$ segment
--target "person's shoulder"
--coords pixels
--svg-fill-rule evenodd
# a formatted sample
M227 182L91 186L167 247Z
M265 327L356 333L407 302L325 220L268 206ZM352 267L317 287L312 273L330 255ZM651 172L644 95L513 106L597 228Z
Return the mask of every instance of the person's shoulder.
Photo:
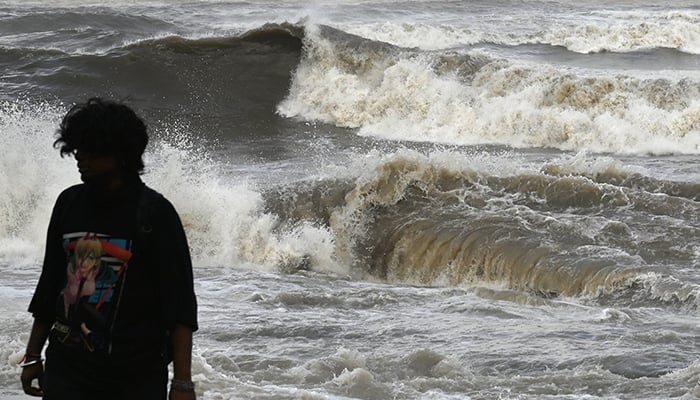
M162 194L158 191L144 184L142 197L142 202L151 210L155 211L156 214L169 213L175 212L175 209L172 203Z
M149 220L154 230L158 230L157 227L168 227L173 228L176 226L182 226L181 218L173 203L163 195L157 191L145 185L141 200L140 213L140 219Z
M142 200L152 205L159 206L169 202L165 196L158 191L145 184L143 185Z
M73 199L80 193L84 190L85 185L83 183L79 184L76 184L65 189L59 194L57 198L57 202L61 202L69 201Z
M164 197L161 193L144 183L142 188L143 192L143 195L147 197L145 198L156 200L160 200L161 197L165 198Z
M64 189L59 196L69 193L73 193L82 190L85 186L85 184L83 183L78 183L80 184L75 184Z

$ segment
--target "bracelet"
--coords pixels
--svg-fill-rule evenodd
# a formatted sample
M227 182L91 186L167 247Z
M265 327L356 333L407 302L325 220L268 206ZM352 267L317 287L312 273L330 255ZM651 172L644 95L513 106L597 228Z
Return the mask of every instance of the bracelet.
M45 359L41 358L41 354L24 353L23 357L16 363L20 366L30 365L35 364L40 361L45 361L43 360ZM28 360L31 358L33 360Z
M18 363L19 367L23 368L36 364L40 363L44 361L40 354L34 354L26 353ZM28 360L28 358L33 358L33 360Z
M177 391L180 392L194 392L195 386L193 382L191 381L180 380L176 379L172 379L171 382L171 390Z

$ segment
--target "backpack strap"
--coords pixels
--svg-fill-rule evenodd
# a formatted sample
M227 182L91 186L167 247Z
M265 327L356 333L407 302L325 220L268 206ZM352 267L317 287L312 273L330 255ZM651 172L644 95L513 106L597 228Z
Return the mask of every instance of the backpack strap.
M163 197L160 193L148 187L144 184L141 189L141 191L136 212L136 222L137 226L135 239L138 244L147 248L154 229L152 222L152 216L155 214L157 202Z

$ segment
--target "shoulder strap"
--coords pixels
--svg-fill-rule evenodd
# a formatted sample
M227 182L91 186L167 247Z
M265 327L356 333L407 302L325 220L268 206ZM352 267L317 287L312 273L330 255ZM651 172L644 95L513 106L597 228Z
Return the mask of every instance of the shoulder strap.
M147 244L153 231L152 217L155 213L157 201L162 197L162 195L144 184L142 187L136 212L137 232L137 239L140 243Z

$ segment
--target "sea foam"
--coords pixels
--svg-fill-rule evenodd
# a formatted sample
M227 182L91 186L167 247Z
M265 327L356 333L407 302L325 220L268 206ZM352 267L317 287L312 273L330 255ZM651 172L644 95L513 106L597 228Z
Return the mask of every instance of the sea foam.
M308 29L305 40L306 54L294 76L289 95L277 108L282 115L326 122L342 127L356 128L359 134L387 139L444 143L461 145L500 144L518 147L551 147L566 150L623 153L674 153L697 154L700 150L700 83L689 79L650 79L619 75L588 76L552 67L534 66L467 54L457 57L456 65L445 65L445 55L403 50L376 43L361 43L366 39L350 37L325 29Z

